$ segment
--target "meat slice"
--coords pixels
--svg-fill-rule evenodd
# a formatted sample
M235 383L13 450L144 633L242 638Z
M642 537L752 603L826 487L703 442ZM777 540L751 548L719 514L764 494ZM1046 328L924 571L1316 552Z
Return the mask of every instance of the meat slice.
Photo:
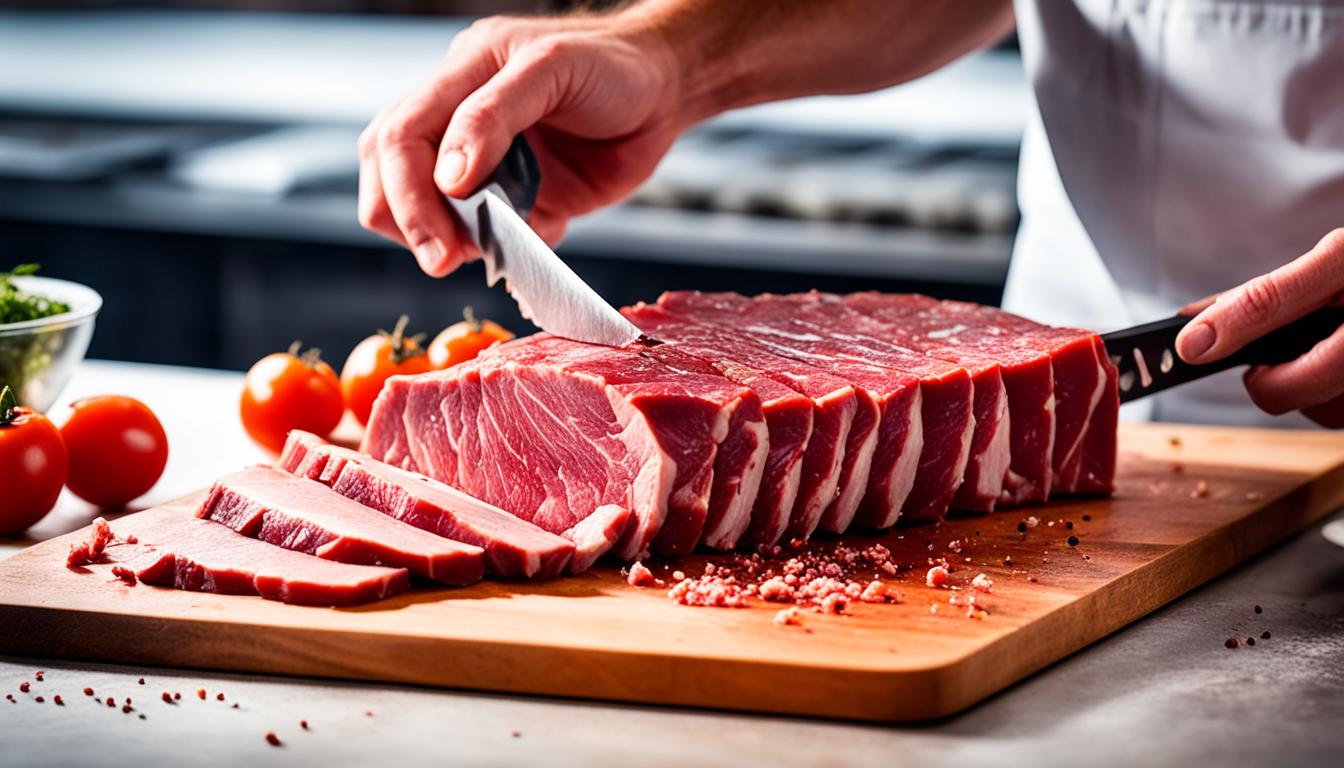
M1010 393L1010 414L1014 431L1013 466L1021 480L1015 498L1021 501L1045 500L1051 492L1109 493L1114 486L1115 424L1119 414L1116 375L1099 336L1091 331L1046 326L997 309L964 302L940 301L923 296L868 293L849 296L845 302L866 312L899 316L923 314L933 328L929 333L950 347L975 349L999 356L1004 362L1004 377ZM1049 366L1050 445L1034 436L1041 433L1038 404L1047 388L1041 383L1046 362ZM1037 465L1042 446L1049 470L1042 479ZM1019 425L1024 439L1018 440ZM1008 382L1011 367L1014 381ZM1032 423L1018 425L1025 418Z
M678 320L661 308L641 303L622 311L641 329L709 363L726 378L751 388L761 400L769 438L769 447L759 491L752 509L751 519L741 541L752 546L776 544L785 533L803 482L804 459L814 430L814 404L818 411L830 405L824 399L816 404L808 397L770 377L762 368L773 368L785 361L732 344L717 344L711 329ZM832 488L838 479L839 463L837 453L844 444L833 435L821 435L816 443L829 454L821 463L830 473ZM809 493L823 480L809 477ZM817 518L825 505L819 500L814 503ZM838 419L830 419L837 430L841 425Z
M658 303L676 315L731 327L739 337L782 357L787 357L825 371L854 385L857 393L877 407L876 440L870 452L858 453L852 462L853 430L841 474L841 493L824 512L819 527L830 532L845 532L858 514L861 524L879 526L894 523L916 482L916 473L924 441L919 377L904 372L836 354L821 337L810 330L799 332L770 324L774 314L757 310L745 296L726 293L675 292L663 294Z
M943 520L962 485L971 454L976 425L973 378L962 364L935 358L897 343L889 336L885 325L834 301L824 302L809 294L781 295L765 294L753 298L745 313L753 331L763 332L767 329L804 340L794 343L811 352L831 356L837 360L870 363L919 378L924 439L914 484L901 512L913 520ZM859 522L876 528L893 525L896 519L861 515Z
M294 476L270 467L253 467L217 480L198 510L197 517L221 523L239 533L282 547L338 562L403 567L432 580L448 584L469 584L482 578L485 555L480 547L449 540L395 520L349 499L318 482Z
M344 496L398 520L446 538L484 548L486 571L504 577L551 578L562 573L576 550L574 544L432 478L388 465L352 450L333 445L312 434L297 430L290 432L278 464L289 472L321 482Z
M866 393L860 393L852 384L813 366L775 354L723 326L707 324L673 314L663 307L640 304L625 311L634 323L657 338L710 362L726 377L755 388L764 400L788 402L783 394L769 394L759 379L763 376L808 398L811 408L811 426L802 455L797 464L798 483L782 534L777 533L779 522L775 517L788 503L788 487L778 498L779 509L758 509L760 523L748 532L750 544L773 544L783 536L805 540L815 531L823 513L838 496L850 496L853 483L843 489L840 483L847 457L854 463L858 453L867 452L869 457L876 440L877 406ZM772 454L777 443L785 447L791 438L777 440L772 429L770 437ZM758 507L775 503L772 499L758 495ZM762 483L763 489L781 480L772 479ZM780 473L796 471L786 466L781 468ZM794 421L793 431L802 430Z
M193 502L178 502L118 521L117 527L122 536L135 535L139 544L118 546L108 552L115 561L132 570L141 582L192 591L258 596L287 603L316 606L349 606L390 597L407 590L409 578L406 569L338 563L278 547L239 534L222 525L193 517L195 506Z
M364 444L366 452L397 466L422 472L558 534L572 530L600 509L607 524L587 523L575 532L591 542L599 531L609 531L612 505L629 510L634 518L612 549L619 558L630 559L657 542L658 550L671 554L690 552L711 521L719 531L744 528L764 467L768 438L759 400L750 390L707 371L705 364L670 349L636 347L620 349L586 345L540 334L492 348L475 360L440 373L391 380L376 403ZM706 543L727 548L737 542L727 537Z

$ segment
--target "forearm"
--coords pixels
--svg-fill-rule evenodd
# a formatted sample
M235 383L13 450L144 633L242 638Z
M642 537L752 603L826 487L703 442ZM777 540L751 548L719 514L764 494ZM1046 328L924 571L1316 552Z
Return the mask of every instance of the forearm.
M1013 20L1010 0L645 0L618 13L612 20L660 48L677 74L680 102L687 122L694 122L730 108L773 100L817 94L863 92L904 82L922 76L966 53L993 42L1011 29Z

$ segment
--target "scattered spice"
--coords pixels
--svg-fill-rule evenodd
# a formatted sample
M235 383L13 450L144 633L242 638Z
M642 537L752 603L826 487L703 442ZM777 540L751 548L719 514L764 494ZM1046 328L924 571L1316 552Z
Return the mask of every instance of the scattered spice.
M1067 538L1067 542L1070 547L1076 547L1079 543L1079 538L1075 535L1071 535Z
M132 545L138 544L138 538L135 534L131 534L126 537L126 543Z
M773 623L778 626L798 626L802 624L801 615L799 610L795 605L778 611L773 618Z
M1261 635L1261 639L1270 639L1272 634L1268 631L1264 631Z
M306 731L310 730L308 720L301 720L300 723L301 728Z
M221 702L225 701L225 695L222 691L216 695L216 700Z
M520 731L512 731L511 733L511 737L514 738L518 738L522 735Z
M1092 518L1090 514L1083 514L1081 519L1085 522L1089 522L1093 519Z
M1228 637L1224 644L1226 648L1231 649L1236 649L1239 645L1239 640L1235 637Z
M1019 521L1016 527L1019 533L1025 533L1027 529L1027 525L1026 525L1025 521Z
M368 717L374 717L374 712L371 710L365 710L364 714Z
M239 709L240 707L241 706L237 703L233 703L232 706L233 709Z
M1253 606L1254 613L1259 614L1263 613L1263 607L1257 604Z
M38 703L43 703L45 702L45 698L43 696L39 695L35 697L35 701Z
M1208 496L1210 492L1210 487L1207 481L1201 480L1196 485L1194 489L1191 493L1191 498L1203 498Z
M58 706L64 706L63 698L59 695L54 695L53 700L54 704Z
M265 736L266 741L273 747L278 747L282 746L282 743L278 736L273 732L267 732Z
M17 703L16 700L12 694L6 694L6 699L12 703Z
M83 689L84 695L92 697L94 695L94 691L91 687L87 687Z
M173 699L170 693L166 691L162 693L162 700L166 703L173 704Z
M179 692L174 692L173 697L174 700L176 701L181 699L181 693Z
M121 709L124 714L128 714L132 712L134 708L129 704L125 704Z
M145 679L142 677L138 679L138 684L141 685L145 685L146 683Z
M1168 438L1169 445L1172 447L1179 447L1182 445L1181 438L1175 435L1173 435Z
M113 697L108 697L105 702L108 708L116 708L116 703Z
M1256 642L1255 638L1251 636L1248 636L1245 641L1246 645L1251 646L1255 646Z
M37 671L35 674L35 679L39 682L44 682L44 671Z
M202 688L197 691L198 698L202 700L207 700L207 691Z
M19 691L25 693L30 692L30 683L25 681L19 685Z

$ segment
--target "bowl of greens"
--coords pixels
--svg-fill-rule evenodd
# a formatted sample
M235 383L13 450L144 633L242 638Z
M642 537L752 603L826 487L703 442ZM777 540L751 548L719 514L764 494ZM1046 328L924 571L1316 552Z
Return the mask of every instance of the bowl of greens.
M18 265L11 272L0 272L0 387L7 385L16 393L19 404L44 412L51 408L83 358L92 336L95 318L102 305L102 297L92 288L68 281L36 276L37 265Z

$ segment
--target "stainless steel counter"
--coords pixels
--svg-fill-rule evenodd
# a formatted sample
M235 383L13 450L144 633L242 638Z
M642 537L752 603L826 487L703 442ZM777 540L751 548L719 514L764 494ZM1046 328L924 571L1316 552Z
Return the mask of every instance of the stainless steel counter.
M74 764L99 766L208 764L287 765L407 764L633 766L974 765L1337 765L1344 744L1344 550L1325 541L1316 527L1109 638L948 721L915 726L882 726L313 680L158 669L0 656L0 693L13 693L19 703L0 702L0 762L7 766ZM169 498L261 456L244 438L233 414L240 378L237 374L90 362L82 369L67 396L98 391L126 392L150 402L166 423L172 449L169 470L150 500ZM65 499L57 513L34 532L44 537L81 525L93 513L75 499ZM133 698L136 713L94 704L80 692L89 685L100 697ZM1256 647L1224 648L1228 635L1257 637ZM173 706L158 700L163 691L181 691L184 699ZM263 737L273 730L285 745L271 748ZM17 550L22 542L2 542L0 557ZM36 685L29 695L16 690L25 679ZM209 691L207 702L194 697L198 687ZM54 693L62 694L66 706L53 706Z

